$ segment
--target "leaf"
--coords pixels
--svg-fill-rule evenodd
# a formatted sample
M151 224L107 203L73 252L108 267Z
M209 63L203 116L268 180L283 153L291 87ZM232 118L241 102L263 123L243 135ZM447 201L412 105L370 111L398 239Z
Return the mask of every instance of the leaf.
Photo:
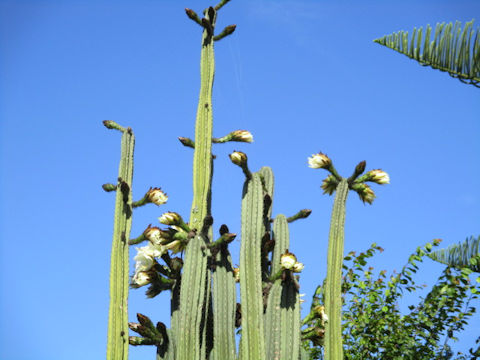
M479 247L480 243L480 235L476 239L472 236L461 243L452 245L446 248L435 251L428 255L432 259L436 261L458 269L467 268L475 272L480 272L480 264L476 261L469 261L473 258L476 258L480 256L480 251Z
M473 30L473 20L466 23L462 31L460 22L450 23L437 23L433 40L429 39L432 31L431 25L427 25L425 35L422 42L423 31L422 27L417 31L414 27L413 34L409 40L408 32L402 30L392 34L384 36L373 41L392 49L415 60L424 66L429 66L437 70L448 72L452 77L457 78L461 81L475 86L480 88L480 29Z

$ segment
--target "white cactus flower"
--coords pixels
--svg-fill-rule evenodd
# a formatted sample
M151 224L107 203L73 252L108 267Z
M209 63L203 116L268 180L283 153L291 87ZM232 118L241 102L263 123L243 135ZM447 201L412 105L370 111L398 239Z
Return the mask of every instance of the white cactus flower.
M294 254L287 251L285 253L281 255L281 260L280 258L281 266L282 268L288 270L292 270L297 262L296 256Z
M312 154L312 156L308 158L309 167L314 169L318 169L322 168L324 169L328 167L331 163L331 159L326 155L320 152L317 154Z
M375 169L377 170L373 170L369 171L370 177L370 181L374 182L378 184L388 184L390 183L390 179L388 174L380 169Z
M250 143L253 142L253 137L251 133L249 131L245 130L236 130L231 133L233 141L246 142Z
M293 272L300 273L304 268L304 264L299 262L296 262L293 267Z

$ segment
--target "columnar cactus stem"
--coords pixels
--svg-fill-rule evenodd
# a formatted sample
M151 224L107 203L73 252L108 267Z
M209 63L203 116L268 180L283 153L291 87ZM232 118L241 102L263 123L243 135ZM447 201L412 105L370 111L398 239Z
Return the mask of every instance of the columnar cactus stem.
M241 348L241 360L247 360L251 359L260 360L265 360L265 347L263 318L262 280L261 257L261 252L262 238L265 232L264 221L264 200L262 184L259 173L253 173L251 179L246 179L243 192L242 203L242 219L240 259L240 284L242 309L242 340L240 344Z
M269 293L265 319L266 355L268 359L290 360L299 358L300 342L300 301L297 287L292 277L292 273L288 270L283 274L287 277L284 281L280 278L276 279ZM274 225L274 229L275 246L272 261L272 274L275 274L282 269L281 264L281 253L289 248L289 236L288 225L286 217L280 214L275 218Z
M213 311L214 331L214 344L210 358L212 360L235 360L236 345L235 344L235 324L236 302L236 289L231 257L225 243L216 255L213 264L212 285L212 294L214 313Z
M205 324L210 287L209 276L207 276L207 250L204 245L209 241L204 233L200 233L203 227L204 220L210 213L211 179L212 175L212 156L211 152L213 120L212 111L212 91L214 76L214 61L213 34L216 18L216 10L210 6L205 12L205 17L201 21L203 28L200 73L201 71L201 83L195 130L195 146L193 166L193 201L191 209L189 225L191 229L196 230L198 234L189 240L185 253L185 257L180 294L179 326L176 330L177 351L176 355L179 360L193 360L205 358L205 351L206 341L202 341L205 335ZM191 10L187 9L187 15L191 18Z
M330 227L328 250L326 287L325 296L325 309L330 321L326 323L325 359L334 360L343 360L341 317L342 300L341 297L341 283L343 259L344 237L344 227L346 211L346 201L349 189L348 181L343 178L337 186Z
M132 201L131 188L133 173L134 136L131 128L124 128L120 126L112 121L103 122L107 128L120 130L122 132L121 147L121 155L116 196L113 238L111 257L110 286L110 297L108 330L107 349L107 360L122 360L128 358L128 348L129 344L128 335L128 313L127 304L129 284L129 249L128 240L130 235L132 218Z

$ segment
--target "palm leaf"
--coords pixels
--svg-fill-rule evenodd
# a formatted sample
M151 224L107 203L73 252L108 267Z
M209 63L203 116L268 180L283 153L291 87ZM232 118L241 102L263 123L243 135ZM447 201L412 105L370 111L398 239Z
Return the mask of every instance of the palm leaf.
M431 40L432 27L428 24L424 35L422 27L418 29L414 28L413 33L410 39L407 31L400 31L375 40L375 42L392 49L409 57L417 61L424 66L429 66L435 69L447 72L453 77L465 83L480 87L480 28L473 30L473 20L466 23L462 31L460 22L450 23L437 23L433 40Z
M429 257L438 262L457 268L468 268L476 272L480 272L480 235L476 239L472 236L461 243L452 245L444 249L441 249L433 252L428 255Z

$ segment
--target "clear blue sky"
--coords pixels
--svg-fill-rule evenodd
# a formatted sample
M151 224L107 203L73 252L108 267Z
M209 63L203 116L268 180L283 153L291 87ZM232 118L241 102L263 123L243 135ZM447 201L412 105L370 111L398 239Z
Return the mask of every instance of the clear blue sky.
M177 136L193 137L199 82L200 28L184 15L185 6L201 12L211 1L95 0L0 0L0 143L1 149L0 358L7 360L99 359L104 358L108 311L108 286L114 195L102 192L101 184L116 180L121 134L104 129L101 120L112 119L133 129L136 135L134 197L139 199L149 186L160 186L171 196L168 205L143 207L134 213L132 236L139 234L167 209L188 216L192 195L191 182L192 152L179 144ZM216 229L225 222L232 232L240 233L240 205L243 176L239 168L231 164L227 156L233 149L246 151L252 171L268 164L275 173L274 214L291 215L303 207L314 210L309 219L291 224L292 250L305 265L301 280L301 292L307 294L304 315L309 307L311 294L325 275L329 219L333 198L323 195L319 186L327 173L307 167L307 157L320 150L330 155L341 174L348 177L359 160L367 160L367 169L382 168L391 175L391 185L373 187L378 197L372 206L363 205L352 192L348 201L345 250L362 251L375 241L386 250L374 260L375 269L399 270L416 247L439 237L446 246L480 233L480 162L480 91L442 74L371 42L382 35L436 22L480 18L479 1L352 1L234 0L219 13L218 28L235 23L238 31L216 45L217 67L214 91L214 136L221 136L236 128L252 131L255 143L217 145L213 189L213 213ZM149 301L141 289L131 291L129 302L130 320L139 312L168 323L168 293ZM432 285L443 267L427 259L421 267L417 282ZM478 334L479 314L475 315L471 326L456 349L467 350ZM154 358L154 348L130 348L131 360ZM411 297L400 305L404 308L418 299ZM238 240L232 252L238 264Z

